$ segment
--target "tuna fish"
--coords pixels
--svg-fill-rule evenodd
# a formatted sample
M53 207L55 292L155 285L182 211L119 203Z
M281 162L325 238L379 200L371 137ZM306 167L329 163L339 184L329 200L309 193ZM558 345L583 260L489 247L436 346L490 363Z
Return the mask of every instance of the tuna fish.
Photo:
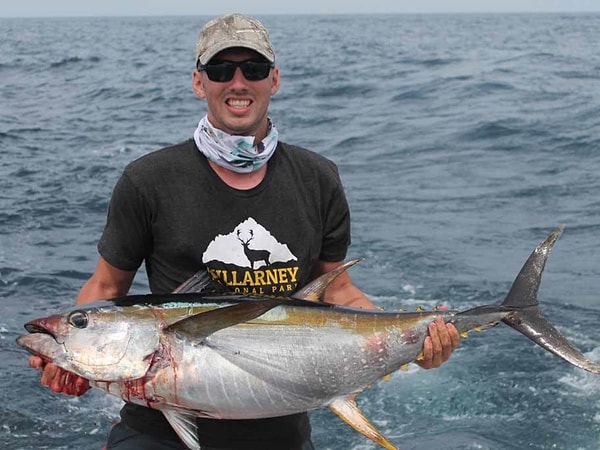
M538 307L537 293L545 263L552 247L562 231L560 226L536 248L525 263L503 303L477 307L463 311L399 312L368 311L332 305L318 301L326 287L336 276L357 261L352 261L330 273L318 278L291 297L283 298L233 295L220 292L205 274L198 274L169 295L127 296L110 301L81 306L67 312L31 321L24 326L29 333L18 338L17 343L32 353L90 380L92 386L124 400L160 410L185 444L192 449L200 448L195 431L195 417L230 419L275 417L325 407L329 408L357 431L386 449L396 449L363 415L353 399L364 388L420 357L428 325L437 315L455 325L461 333L491 327L503 322L575 366L600 375L600 367L585 357L543 317Z

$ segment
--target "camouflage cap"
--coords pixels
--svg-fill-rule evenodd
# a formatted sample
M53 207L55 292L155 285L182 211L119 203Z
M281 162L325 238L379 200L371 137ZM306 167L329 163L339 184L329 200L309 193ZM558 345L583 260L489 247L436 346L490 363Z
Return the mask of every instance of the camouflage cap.
M204 25L200 32L196 48L196 54L197 60L199 59L201 64L205 64L219 52L232 47L241 47L250 49L256 51L273 64L275 60L275 54L269 39L269 35L267 29L257 20L241 14L230 14L224 16L212 19Z

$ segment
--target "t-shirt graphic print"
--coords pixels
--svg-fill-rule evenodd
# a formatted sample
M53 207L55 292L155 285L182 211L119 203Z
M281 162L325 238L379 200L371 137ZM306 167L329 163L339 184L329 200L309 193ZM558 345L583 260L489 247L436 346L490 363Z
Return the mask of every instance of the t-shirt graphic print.
M202 259L213 279L218 280L229 288L231 292L256 295L287 295L292 293L298 288L298 258L292 254L287 245L278 241L269 231L254 219L250 217L242 222L227 234L216 236L209 244L203 255Z

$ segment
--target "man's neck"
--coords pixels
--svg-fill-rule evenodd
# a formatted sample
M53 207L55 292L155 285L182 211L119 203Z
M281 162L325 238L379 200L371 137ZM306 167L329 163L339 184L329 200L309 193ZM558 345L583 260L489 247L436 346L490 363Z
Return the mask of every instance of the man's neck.
M218 165L209 160L208 162L210 166L223 182L234 189L243 190L249 190L259 185L265 177L267 170L267 163L254 172L244 173L238 173Z

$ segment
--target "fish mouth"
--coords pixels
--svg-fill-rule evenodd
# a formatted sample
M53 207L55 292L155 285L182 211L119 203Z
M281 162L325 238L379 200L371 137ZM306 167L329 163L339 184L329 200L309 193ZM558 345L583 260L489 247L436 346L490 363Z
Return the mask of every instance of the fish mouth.
M24 325L24 329L32 335L38 334L39 335L47 335L51 337L57 344L61 344L56 334L51 331L48 327L43 324L41 320L37 319L29 322Z
M30 322L26 324L25 323L24 327L28 332L32 334L37 333L47 334L55 338L54 334L49 331L49 330L42 326L33 322Z
M50 333L36 333L25 334L17 338L16 343L21 347L28 351L30 354L41 357L44 361L52 361L57 352L62 347Z

